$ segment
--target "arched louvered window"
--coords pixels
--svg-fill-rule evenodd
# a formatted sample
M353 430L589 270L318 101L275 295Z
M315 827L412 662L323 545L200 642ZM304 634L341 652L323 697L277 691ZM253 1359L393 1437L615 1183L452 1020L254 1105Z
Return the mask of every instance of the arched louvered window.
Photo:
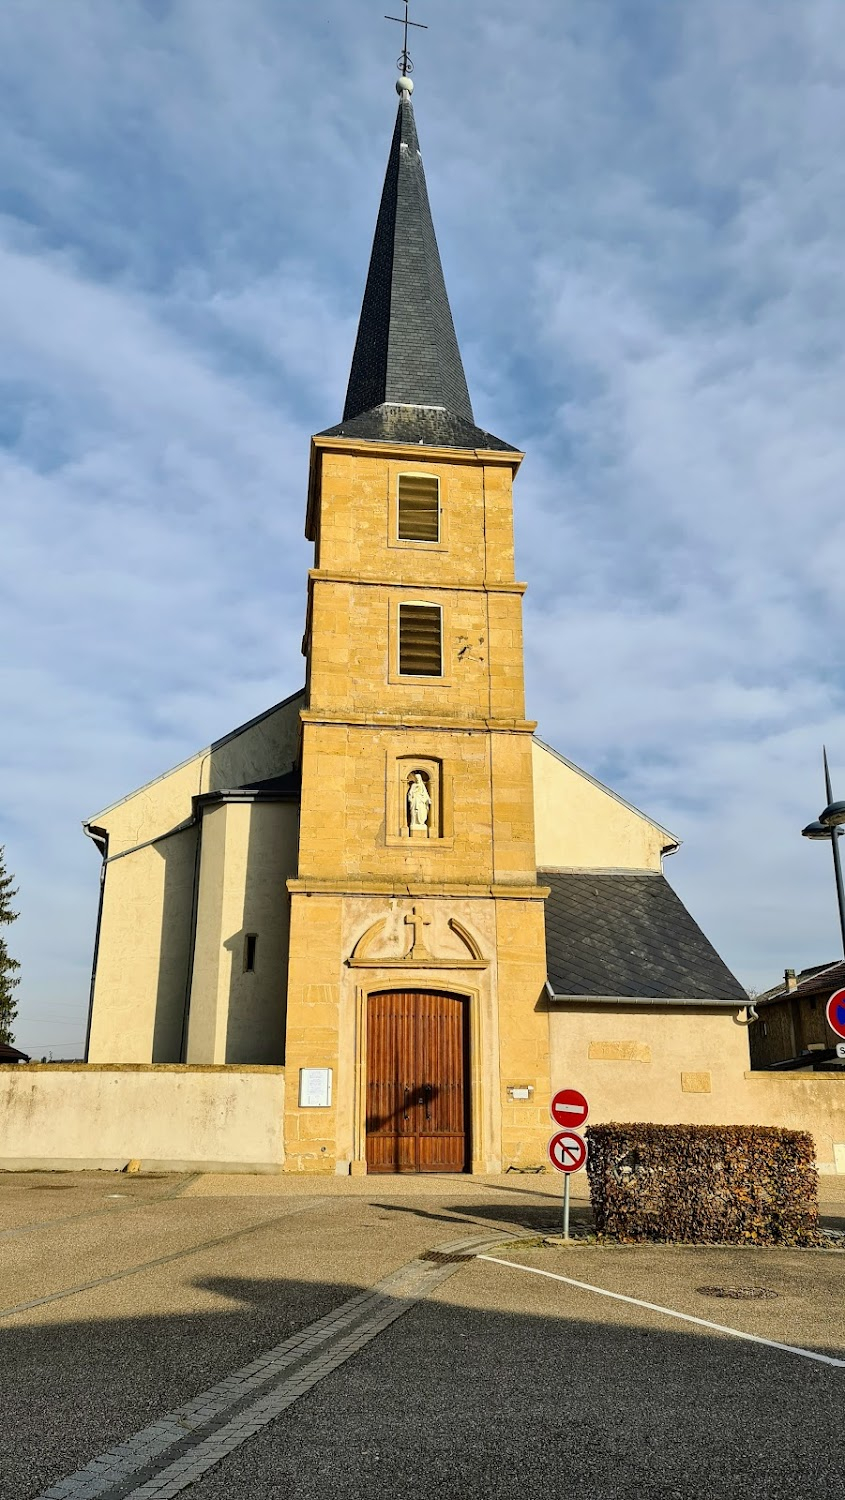
M440 509L439 480L437 476L421 474L403 474L398 477L398 540L437 543L440 538Z

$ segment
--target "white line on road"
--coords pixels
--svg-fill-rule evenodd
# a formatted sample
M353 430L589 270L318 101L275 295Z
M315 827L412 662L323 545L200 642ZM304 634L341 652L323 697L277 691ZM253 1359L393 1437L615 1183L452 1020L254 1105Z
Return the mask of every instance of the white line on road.
M555 1280L576 1288L728 1335L839 1368L845 1368L845 1361L813 1351L767 1339L755 1334L742 1331L669 1308L596 1286L536 1267L523 1265L489 1255L480 1254L475 1258L524 1272Z

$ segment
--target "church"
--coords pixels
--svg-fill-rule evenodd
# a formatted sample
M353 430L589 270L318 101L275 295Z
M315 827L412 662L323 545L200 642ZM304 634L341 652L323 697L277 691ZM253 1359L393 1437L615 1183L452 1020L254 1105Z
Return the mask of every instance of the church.
M544 743L523 702L522 582L515 579L512 490L523 454L476 424L435 238L408 77L403 77L342 418L312 438L305 529L315 551L304 589L304 686L84 824L103 859L87 1043L87 1064L237 1070L285 1070L280 1160L291 1173L498 1172L544 1161L551 1089L568 1083L586 1092L595 1118L731 1122L748 1060L747 997L667 882L661 865L679 845L676 837Z

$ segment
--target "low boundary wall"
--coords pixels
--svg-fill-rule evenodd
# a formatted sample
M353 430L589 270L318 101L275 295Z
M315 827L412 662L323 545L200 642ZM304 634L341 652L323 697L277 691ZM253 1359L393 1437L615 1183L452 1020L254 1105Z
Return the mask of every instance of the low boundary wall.
M699 1007L639 1007L624 1004L600 1006L560 1003L550 1013L551 1074L553 1087L580 1088L590 1102L590 1123L766 1125L805 1130L813 1135L819 1172L845 1174L845 1072L767 1072L749 1070L748 1027L738 1024L734 1010Z
M818 1169L822 1174L845 1173L845 1075L841 1072L784 1072L750 1071L745 1073L746 1105L744 1122L808 1131L814 1136Z
M280 1173L284 1167L284 1068L271 1066L233 1067L152 1065L29 1064L0 1066L0 1170L116 1170L137 1158L145 1169Z
M242 1066L33 1064L0 1066L0 1171L119 1169L135 1158L148 1170L281 1173L284 1169L284 1068L268 1066ZM837 1073L739 1071L730 1091L688 1094L637 1086L636 1072L648 1073L648 1066L612 1061L577 1069L572 1063L553 1080L583 1088L591 1104L591 1122L640 1119L664 1123L762 1124L810 1131L814 1138L818 1168L822 1174L845 1173L845 1075Z

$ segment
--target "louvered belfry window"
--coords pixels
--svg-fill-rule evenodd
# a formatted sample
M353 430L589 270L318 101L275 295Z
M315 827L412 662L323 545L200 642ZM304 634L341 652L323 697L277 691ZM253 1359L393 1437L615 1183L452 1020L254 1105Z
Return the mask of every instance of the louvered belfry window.
M401 675L424 676L442 676L442 612L439 606L413 603L399 605L399 671Z
M435 543L439 541L439 481L436 476L419 474L405 474L398 477L398 540Z

